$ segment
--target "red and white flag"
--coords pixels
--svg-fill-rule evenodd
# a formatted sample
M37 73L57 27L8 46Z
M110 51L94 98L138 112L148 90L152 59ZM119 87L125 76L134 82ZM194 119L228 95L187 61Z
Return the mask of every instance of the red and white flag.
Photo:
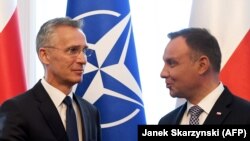
M21 43L18 23L17 6L17 1L15 0L1 0L0 3L0 104L7 99L12 97L25 91L26 89L26 84L23 65L22 56Z
M250 0L193 0L193 4L191 14L190 23L190 27L203 27L208 29L218 40L222 53L222 59L220 79L232 92L241 97L245 99L250 100L250 29L250 11L249 13L250 5Z

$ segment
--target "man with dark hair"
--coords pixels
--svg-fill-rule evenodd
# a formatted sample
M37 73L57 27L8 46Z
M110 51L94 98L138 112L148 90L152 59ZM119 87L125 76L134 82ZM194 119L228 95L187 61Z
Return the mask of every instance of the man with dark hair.
M158 124L182 124L186 125L221 124L250 124L250 104L249 102L238 97L231 93L229 89L219 80L219 76L221 60L221 53L219 45L215 37L210 34L206 29L198 28L188 28L168 34L170 41L165 49L163 59L165 64L161 73L161 77L165 79L166 87L169 88L171 97L184 98L188 101L182 105L161 118Z
M72 91L72 87L79 82L82 81L82 75L87 61L88 53L88 49L86 37L81 28L81 21L63 17L52 19L42 25L37 35L36 42L36 49L39 58L44 67L45 73L43 78L32 88L23 94L8 100L3 103L0 109L1 128L0 139L2 141L101 141L101 130L99 118L99 113L95 106L78 96Z

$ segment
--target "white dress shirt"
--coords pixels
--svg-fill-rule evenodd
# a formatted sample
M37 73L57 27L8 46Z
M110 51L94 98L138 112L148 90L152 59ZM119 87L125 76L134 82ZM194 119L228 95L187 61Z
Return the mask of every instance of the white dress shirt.
M215 89L199 102L197 105L203 109L205 111L201 113L199 117L199 124L202 125L207 117L213 106L219 97L222 93L224 89L223 85L221 82ZM188 112L191 107L195 105L191 104L193 103L187 102L187 108L184 114L180 123L182 125L187 125L189 124L189 120L191 116Z
M60 116L65 129L66 131L66 111L67 107L63 102L63 101L67 95L62 92L58 89L49 84L44 78L42 78L41 82L43 86L47 92L57 109ZM73 102L73 107L75 111L77 120L77 130L78 128L79 141L82 141L82 124L80 112L78 107L74 99ZM69 96L72 98L73 98L73 92L70 92L68 95Z

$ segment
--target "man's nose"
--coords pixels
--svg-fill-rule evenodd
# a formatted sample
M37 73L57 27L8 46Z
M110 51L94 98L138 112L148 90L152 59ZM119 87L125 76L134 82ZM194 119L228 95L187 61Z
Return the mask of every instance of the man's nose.
M167 66L168 65L164 65L164 66L160 74L161 78L165 78L169 77L169 73L170 75L169 70Z
M86 64L87 62L87 57L84 52L80 52L78 56L77 55L77 60L79 63Z

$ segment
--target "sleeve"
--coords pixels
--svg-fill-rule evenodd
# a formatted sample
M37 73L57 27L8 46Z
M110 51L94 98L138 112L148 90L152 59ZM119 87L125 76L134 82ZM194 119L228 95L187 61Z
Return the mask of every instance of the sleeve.
M2 105L0 108L0 141L25 141L27 137L27 133L25 133L25 121L23 120L18 104L14 101L16 100L9 100L2 104Z

